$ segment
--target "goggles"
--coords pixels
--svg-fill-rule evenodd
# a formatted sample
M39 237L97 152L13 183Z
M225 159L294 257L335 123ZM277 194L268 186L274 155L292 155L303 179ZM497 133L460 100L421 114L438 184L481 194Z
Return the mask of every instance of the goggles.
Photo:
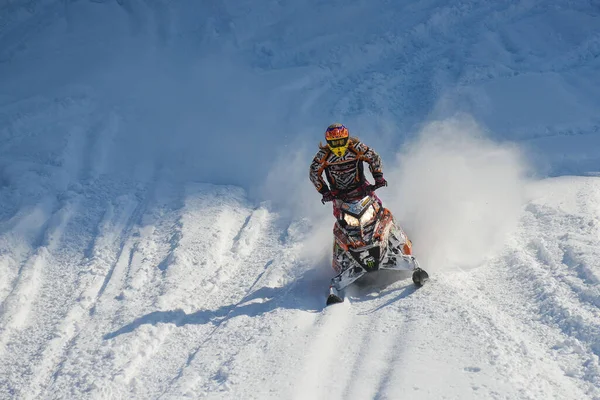
M337 139L327 140L328 145L332 148L341 147L342 147L346 146L348 142L348 138L340 138L342 139Z

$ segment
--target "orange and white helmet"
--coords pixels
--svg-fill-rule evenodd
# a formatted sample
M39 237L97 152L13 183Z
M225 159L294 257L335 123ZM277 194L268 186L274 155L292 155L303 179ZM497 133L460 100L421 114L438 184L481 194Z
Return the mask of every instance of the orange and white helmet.
M328 146L335 155L339 157L343 157L348 149L349 133L348 129L343 125L339 123L334 123L328 127L325 133L325 138L327 142Z

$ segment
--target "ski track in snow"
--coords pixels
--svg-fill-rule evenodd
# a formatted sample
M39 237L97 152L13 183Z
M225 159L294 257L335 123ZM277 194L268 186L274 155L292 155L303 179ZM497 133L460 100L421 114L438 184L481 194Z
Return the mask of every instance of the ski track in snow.
M399 4L385 13L371 11L390 2L310 2L304 7L279 1L262 8L248 1L187 5L203 17L178 27L195 14L168 2L64 2L48 1L13 2L0 8L0 69L29 59L26 77L34 86L17 91L19 75L0 96L0 399L110 399L282 399L600 399L600 184L595 177L563 177L532 183L518 231L510 237L503 251L473 270L440 270L424 288L415 289L407 275L376 287L351 290L345 303L324 309L328 273L305 260L301 220L283 228L279 215L266 205L253 203L241 187L192 182L177 175L186 171L186 163L168 158L168 148L127 153L131 131L147 129L152 112L135 102L136 93L122 103L103 95L102 88L82 85L48 89L53 83L35 76L34 69L45 58L36 56L46 43L35 38L67 29L73 55L89 40L111 48L113 43L80 27L79 12L115 17L115 31L146 38L163 51L179 41L209 54L234 52L254 69L285 84L276 100L291 106L277 127L318 115L349 116L360 128L363 113L390 116L405 132L448 103L460 103L508 138L546 145L567 138L581 145L575 153L548 151L554 169L593 166L600 158L588 149L598 131L596 83L600 33L583 29L599 17L593 3L552 2L429 1ZM558 92L556 109L542 107L550 117L531 112L521 123L500 100L502 90L529 91L540 100ZM348 30L332 32L332 14L340 21L361 21ZM59 74L66 84L79 84L80 76L67 68ZM556 32L543 42L531 31L550 27ZM529 111L526 97L513 105ZM385 135L372 138L387 143Z

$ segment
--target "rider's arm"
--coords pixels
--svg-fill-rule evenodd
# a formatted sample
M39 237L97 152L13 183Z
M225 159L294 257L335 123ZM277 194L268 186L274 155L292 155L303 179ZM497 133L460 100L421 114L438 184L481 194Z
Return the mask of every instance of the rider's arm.
M383 175L382 168L382 164L380 156L371 148L367 146L363 143L358 141L353 145L356 151L360 160L368 163L371 173L375 179L381 178Z
M326 166L326 161L327 153L325 149L321 149L315 156L310 166L309 177L311 181L319 193L324 194L329 192L329 188L322 176L324 170Z

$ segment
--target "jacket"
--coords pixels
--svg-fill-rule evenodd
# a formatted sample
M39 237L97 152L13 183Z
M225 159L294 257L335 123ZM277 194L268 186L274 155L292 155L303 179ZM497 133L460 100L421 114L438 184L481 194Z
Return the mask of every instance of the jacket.
M349 191L366 184L366 179L364 175L364 161L368 164L371 173L376 180L379 177L383 176L381 158L375 151L364 144L358 138L349 138L348 148L343 157L338 157L326 146L321 145L310 166L309 178L319 192L323 194L329 191ZM323 178L324 172L329 185L329 187Z

